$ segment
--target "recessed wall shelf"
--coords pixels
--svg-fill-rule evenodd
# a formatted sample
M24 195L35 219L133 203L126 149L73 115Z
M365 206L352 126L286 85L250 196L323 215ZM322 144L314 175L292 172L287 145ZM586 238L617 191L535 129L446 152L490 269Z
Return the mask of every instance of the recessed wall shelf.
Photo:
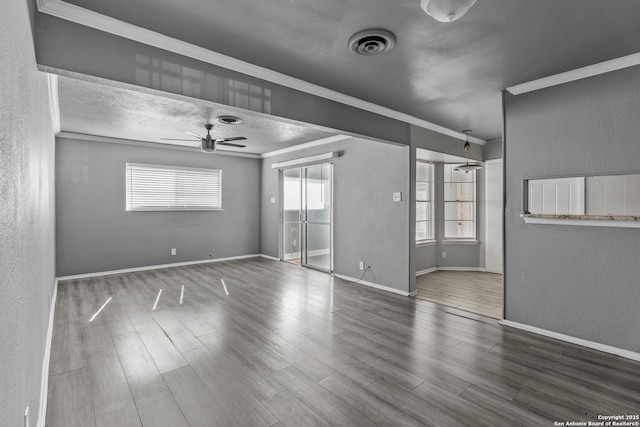
M521 216L524 219L525 223L536 224L559 225L573 225L586 226L607 227L630 228L640 228L640 216L608 215L568 215L546 214L534 214L522 213Z

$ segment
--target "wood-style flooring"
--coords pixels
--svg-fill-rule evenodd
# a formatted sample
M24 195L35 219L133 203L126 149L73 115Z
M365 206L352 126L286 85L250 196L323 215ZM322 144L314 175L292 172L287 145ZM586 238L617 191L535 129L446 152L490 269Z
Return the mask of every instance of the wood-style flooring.
M597 420L598 415L638 414L640 406L640 363L498 325L454 309L365 287L291 264L258 259L205 264L63 282L59 284L50 367L47 425L51 427L136 426L419 426L552 426L554 421Z
M416 277L417 298L493 318L502 319L503 290L502 275L498 274L481 272L445 271L437 271Z

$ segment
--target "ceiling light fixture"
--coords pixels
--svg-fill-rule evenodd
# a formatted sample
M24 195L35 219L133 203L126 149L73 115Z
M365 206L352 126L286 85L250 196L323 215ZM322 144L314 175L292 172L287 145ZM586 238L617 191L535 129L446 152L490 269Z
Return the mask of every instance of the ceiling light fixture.
M422 9L431 17L440 22L450 23L462 17L475 4L476 0L421 0L420 3Z
M468 152L471 146L468 140L471 130L464 130L462 131L466 136L466 141L464 147L466 160L466 164L457 166L454 170L459 171L463 171L466 173L482 168L482 165L477 163L469 163Z
M353 35L349 40L349 49L356 54L366 56L374 56L390 50L395 46L395 35L387 30L377 29L371 29L359 32Z

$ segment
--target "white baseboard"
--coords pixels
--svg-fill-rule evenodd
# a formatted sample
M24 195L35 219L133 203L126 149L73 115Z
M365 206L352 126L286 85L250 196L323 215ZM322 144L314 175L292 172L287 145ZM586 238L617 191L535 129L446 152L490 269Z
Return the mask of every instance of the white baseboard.
M464 271L481 272L485 272L486 268L474 267L437 267L438 272L439 271Z
M275 261L281 261L280 258L271 256L264 254L260 254L259 256L263 258Z
M51 296L49 311L50 309L49 315L46 338L41 375L41 382L40 397L39 410L37 422L37 427L45 427L46 423L46 417L48 397L48 384L50 360L54 320L58 286L58 279L55 279L52 297Z
M267 256L259 254L252 254L248 255L245 255L230 257L183 262L177 263L147 266L116 270L90 273L59 277L56 279L60 281L67 280L89 278L109 275L160 269L191 265L211 263L242 259L259 257L272 258Z
M438 269L438 267L428 268L430 269L421 270L416 272L416 276L419 276L437 271Z
M640 353L635 352L595 342L590 341L575 337L551 331L528 325L503 319L498 324L534 333L585 347L611 354L619 356L636 361L640 361Z
M334 276L344 280L367 286L386 291L405 296L410 296L410 293L408 292L382 285L367 281L335 273L333 273Z

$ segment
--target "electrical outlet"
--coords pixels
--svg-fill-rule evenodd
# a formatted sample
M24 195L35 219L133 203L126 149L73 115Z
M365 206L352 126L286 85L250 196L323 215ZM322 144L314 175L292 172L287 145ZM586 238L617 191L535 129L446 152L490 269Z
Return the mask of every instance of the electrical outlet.
M447 253L446 251L442 251L442 258L445 259L447 258Z
M276 199L275 197L271 197L270 199L270 203L274 204L276 203Z
M173 256L177 255L177 251L176 248L172 248L171 251L171 255Z
M364 263L365 262L361 261L359 263L359 270L364 270Z

